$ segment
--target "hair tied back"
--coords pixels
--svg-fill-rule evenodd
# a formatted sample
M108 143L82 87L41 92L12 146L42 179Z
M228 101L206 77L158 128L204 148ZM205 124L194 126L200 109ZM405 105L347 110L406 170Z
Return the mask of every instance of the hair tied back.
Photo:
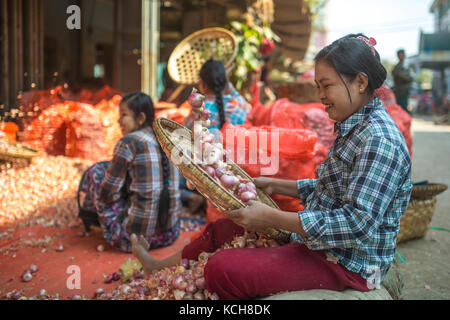
M376 55L375 51L376 52L374 47L377 43L375 39L373 37L367 38L363 36L358 36L357 38L364 41L371 49L375 57Z

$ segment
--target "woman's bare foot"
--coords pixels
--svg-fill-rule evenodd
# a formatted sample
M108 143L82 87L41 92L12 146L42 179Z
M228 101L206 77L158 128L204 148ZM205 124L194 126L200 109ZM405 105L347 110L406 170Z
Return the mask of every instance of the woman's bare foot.
M159 261L155 259L147 252L150 246L146 240L142 235L139 238L134 234L131 235L132 248L132 252L134 255L140 262L142 264L145 275L149 274L154 270L158 270L160 267L158 262Z

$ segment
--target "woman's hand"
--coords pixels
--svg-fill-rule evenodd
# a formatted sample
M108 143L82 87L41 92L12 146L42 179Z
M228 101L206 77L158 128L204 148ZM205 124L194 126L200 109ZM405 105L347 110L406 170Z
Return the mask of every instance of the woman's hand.
M188 189L192 190L196 190L196 189L195 185L188 180L186 178L186 185Z
M265 177L258 177L253 179L256 187L263 190L264 191L269 195L273 193L274 193L274 179Z
M227 212L227 216L231 219L237 224L241 226L250 231L263 232L269 227L272 227L271 222L271 215L274 209L258 201L252 201L252 200L248 202L248 206L244 208L230 211Z

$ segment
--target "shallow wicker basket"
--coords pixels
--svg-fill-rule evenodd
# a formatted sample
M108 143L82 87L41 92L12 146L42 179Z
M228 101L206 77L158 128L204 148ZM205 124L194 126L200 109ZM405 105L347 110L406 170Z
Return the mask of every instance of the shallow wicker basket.
M432 218L435 211L437 199L436 200L436 195L443 192L447 189L447 185L432 183L424 186L413 186L411 197L408 207L401 217L399 233L397 239L397 243L413 239L422 238L426 236Z
M216 206L224 211L227 211L246 207L238 198L223 187L199 166L190 160L194 143L191 130L177 123L166 118L160 118L155 121L154 128L155 134L165 153L172 161L186 178L195 185L196 189ZM281 243L286 243L289 241L290 233L283 231L270 228L263 232L269 237L276 240ZM264 191L257 189L258 200L274 208L279 208L276 204ZM233 173L247 179L252 180L242 169L231 161L229 161ZM173 133L177 131L176 135Z
M8 142L1 143L7 145L7 149L0 147L0 158L1 160L10 161L14 161L20 159L31 159L39 155L39 152L36 150L18 143Z
M173 51L168 62L168 72L173 81L181 85L194 85L198 83L199 79L199 72L204 62L210 58L222 61L227 70L233 67L233 63L237 53L237 46L236 39L233 33L225 29L216 27L203 29L193 33L180 42Z

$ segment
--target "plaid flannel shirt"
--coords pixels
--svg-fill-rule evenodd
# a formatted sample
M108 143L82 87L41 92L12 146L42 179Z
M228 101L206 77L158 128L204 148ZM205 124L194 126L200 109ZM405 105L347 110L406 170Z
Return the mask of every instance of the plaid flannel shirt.
M303 242L312 250L325 250L331 260L336 260L350 271L358 273L364 278L379 284L386 274L394 257L401 216L408 206L412 187L410 179L411 171L411 161L405 141L397 126L382 105L379 99L374 99L343 122L334 124L338 134L325 162L318 168L318 179L308 180L299 180L297 184L299 196L306 204L305 210L298 214L308 237L304 238L298 234L291 234L291 240Z
M157 222L160 195L163 188L163 183L161 157L158 142L152 129L147 127L128 134L119 140L114 150L113 158L107 170L105 178L101 186L100 199L105 203L113 203L126 197L128 205L119 215L119 219L129 234L134 233L149 236L160 231ZM180 173L172 164L169 187L170 201L168 228L172 228L178 223L181 212L181 193L179 189Z
M227 93L223 95L223 99L225 115L225 122L235 125L240 125L244 124L247 115L251 109L251 105L247 102L245 98L241 96L237 90L229 82L228 86ZM211 123L210 130L218 130L218 126L220 123L220 118L219 113L218 106L215 101L215 96L206 96L205 103L205 109L210 111L211 116L210 117ZM186 119L184 124L187 128L191 129L195 120L195 116L192 112Z

